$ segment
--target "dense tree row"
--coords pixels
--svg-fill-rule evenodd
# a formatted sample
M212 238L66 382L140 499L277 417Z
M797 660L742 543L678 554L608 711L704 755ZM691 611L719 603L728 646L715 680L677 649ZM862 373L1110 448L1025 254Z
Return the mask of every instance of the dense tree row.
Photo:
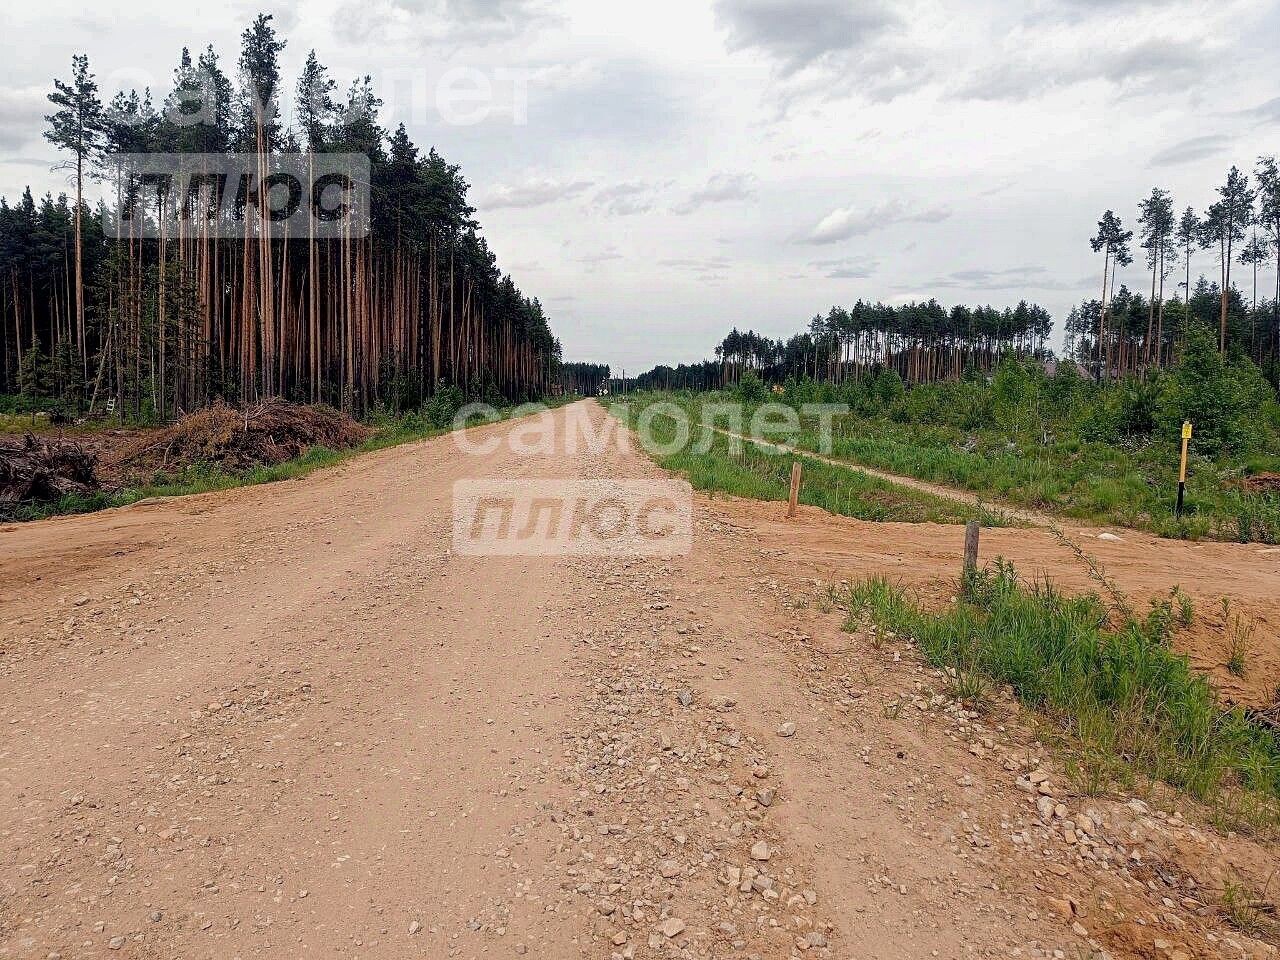
M610 378L610 368L608 364L600 364L580 362L561 363L559 381L562 392L587 396L595 396L604 388Z
M610 383L610 390L614 393L622 393L632 390L686 390L705 391L719 388L724 384L726 371L720 361L706 360L695 364L681 364L675 367L659 365L625 381L615 380Z
M1067 320L1067 351L1108 378L1144 373L1171 365L1185 339L1188 316L1207 322L1217 331L1219 351L1237 348L1274 375L1280 355L1280 172L1274 157L1259 158L1252 180L1234 165L1216 191L1217 198L1202 215L1189 206L1178 216L1171 193L1157 187L1138 205L1137 238L1150 280L1149 297L1116 286L1118 269L1132 265L1134 234L1111 209L1105 212L1091 241L1092 250L1103 255L1102 296L1079 305ZM1193 260L1199 251L1217 260L1217 282L1200 279L1193 285ZM1247 303L1235 285L1234 265L1251 269L1251 295ZM1258 287L1259 269L1270 266L1275 268L1275 286L1269 299ZM1176 283L1173 297L1165 296L1169 281Z
M1189 303L1178 296L1160 303L1153 303L1140 291L1133 291L1123 284L1114 292L1105 317L1113 354L1109 367L1112 376L1148 375L1157 369L1172 367L1181 353L1189 327L1197 324L1210 328L1221 347L1221 292L1217 283L1200 276L1193 284ZM1276 351L1277 324L1274 302L1269 299L1247 300L1234 284L1227 294L1226 352L1237 352L1252 359L1274 384L1280 371ZM1089 298L1071 309L1065 323L1064 352L1093 371L1099 370L1097 343L1102 301ZM1154 312L1156 316L1150 360L1145 357L1146 331Z
M166 417L221 397L242 401L271 396L332 403L358 412L380 402L394 408L409 407L448 384L469 395L533 397L559 382L560 347L537 300L528 298L498 268L467 203L468 182L432 148L422 155L401 126L389 134L378 123L379 102L368 77L355 81L342 98L313 51L296 83L292 124L283 122L280 56L284 44L264 14L244 30L236 83L228 77L212 47L194 59L185 49L174 75L174 89L158 107L147 92L123 91L103 105L86 57L74 57L71 81L56 83L46 137L62 150L76 195L35 201L28 190L16 204L0 201L0 372L5 390L54 394L84 410L114 397L120 410ZM363 154L369 158L369 221L347 226L337 238L320 239L273 221L265 193L286 158L311 165L332 154ZM160 226L181 198L138 189L123 158L138 153L249 155L259 174L252 192L168 235ZM117 204L90 206L83 195L95 179L112 200L129 199L141 216L120 217Z
M751 331L732 330L715 349L716 360L678 368L656 367L635 380L640 387L710 389L736 382L746 370L755 370L765 381L777 383L792 378L837 383L893 369L908 384L957 379L967 368L989 372L1003 356L1042 357L1053 320L1044 308L1024 301L1012 308L957 305L948 310L934 300L895 306L859 300L852 308L835 307L811 320L807 331L783 340L774 340Z

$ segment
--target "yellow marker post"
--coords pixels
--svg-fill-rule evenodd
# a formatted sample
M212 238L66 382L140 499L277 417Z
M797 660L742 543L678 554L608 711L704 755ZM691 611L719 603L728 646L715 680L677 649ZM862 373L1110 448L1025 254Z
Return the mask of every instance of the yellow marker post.
M1181 456L1176 508L1176 517L1181 518L1183 512L1186 480L1189 442L1192 437L1193 429L1191 421L1184 421L1181 438Z

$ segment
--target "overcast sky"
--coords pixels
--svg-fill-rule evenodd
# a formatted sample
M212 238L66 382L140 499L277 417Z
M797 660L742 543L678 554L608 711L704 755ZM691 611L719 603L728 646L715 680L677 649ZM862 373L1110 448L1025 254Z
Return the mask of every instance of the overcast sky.
M0 65L0 191L13 199L28 182L39 192L63 184L40 134L51 77L66 75L72 53L87 52L105 95L122 86L166 89L181 47L213 44L233 70L240 30L259 9L271 12L286 39L287 87L311 47L342 83L368 72L383 92L387 128L403 120L414 139L462 165L489 244L525 292L544 301L568 359L601 361L630 371L705 357L731 325L781 337L801 329L814 313L863 298L1006 304L1025 298L1044 303L1059 324L1072 303L1099 290L1101 265L1087 244L1101 211L1111 206L1132 226L1137 201L1156 184L1173 191L1177 207L1205 208L1232 162L1251 171L1257 155L1280 153L1280 5L1271 0L1116 4L1103 0L881 3L840 0L564 0L278 0L267 4L222 0L198 5L122 0L101 11L63 0L7 4L6 55ZM492 91L481 105L465 99L479 77ZM1142 287L1140 261L1120 278ZM1216 270L1208 253L1193 268Z

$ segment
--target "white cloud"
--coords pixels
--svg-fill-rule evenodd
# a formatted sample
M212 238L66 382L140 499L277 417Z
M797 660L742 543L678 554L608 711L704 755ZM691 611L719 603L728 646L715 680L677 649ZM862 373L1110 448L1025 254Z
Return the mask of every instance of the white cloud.
M543 4L530 0L340 0L334 12L333 29L335 36L348 43L360 43L410 40L421 44L490 44L512 39L555 20ZM287 0L278 0L277 6L287 6Z
M1209 134L1190 138L1174 144L1159 151L1150 160L1151 166L1171 166L1194 161L1221 154L1226 150L1230 142L1228 137L1222 134Z
M653 209L655 205L653 194L655 188L645 181L632 181L613 185L597 191L593 199L606 213L616 216L626 216L646 213Z
M825 59L869 46L900 24L900 16L881 0L861 0L855 3L844 0L716 0L715 11L717 22L727 31L727 45L731 51L759 49L780 63L785 73L791 73Z
M1090 289L1094 281L1093 277L1063 280L1052 276L1044 266L1025 265L1009 268L986 269L982 268L962 269L943 276L933 278L925 285L931 290L947 290L962 289L968 291L1019 291L1026 294L1036 291L1076 291Z
M715 204L748 199L752 196L756 179L752 174L722 174L712 175L704 186L694 191L685 199L672 206L672 212L681 215L688 215L709 204Z
M568 182L564 182L551 179L531 179L526 182L514 185L497 185L484 198L482 202L483 207L488 209L515 208L531 208L564 201L574 198L591 187L591 182L583 180Z
M894 199L882 203L860 208L851 206L835 209L820 220L804 237L805 242L813 244L831 244L859 236L864 236L896 224L905 222L934 223L947 219L952 213L944 206L938 205L917 209L910 208L901 200Z
M828 279L867 279L875 275L879 267L879 261L872 257L847 257L843 258L814 261L809 265Z

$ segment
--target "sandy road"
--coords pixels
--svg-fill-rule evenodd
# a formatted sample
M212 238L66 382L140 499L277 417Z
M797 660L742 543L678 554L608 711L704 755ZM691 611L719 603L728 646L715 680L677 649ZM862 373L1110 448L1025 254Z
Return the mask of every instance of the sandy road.
M545 790L521 797L525 781L546 783L548 731L563 726L567 708L555 670L569 655L564 634L548 628L568 587L562 568L517 560L450 562L449 485L469 464L442 443L386 451L305 481L20 528L4 535L6 744L0 756L0 808L5 809L5 948L19 956L59 947L74 954L128 936L126 947L150 955L299 955L335 949L390 955L415 919L438 947L492 910L490 857L508 833L533 816ZM542 472L547 463L516 457L482 467L499 473Z
M1125 843L1060 849L1015 780L1044 759L1010 715L985 721L948 709L929 693L939 682L904 647L847 635L821 600L824 580L853 573L847 543L917 535L940 551L955 529L846 524L835 563L819 548L835 532L825 516L781 528L772 508L696 499L694 551L674 560L459 557L450 550L450 489L460 477L658 477L650 461L615 444L533 457L500 447L464 457L443 437L371 454L300 480L2 529L0 546L0 957L748 957L950 957L1075 954L1150 955L1152 934L1202 956L1216 928L1201 918L1166 922L1165 894L1117 866L1131 845L1172 858L1185 833L1111 807L1095 812ZM1211 839L1193 849L1195 870L1265 860L1265 852ZM576 419L599 430L605 414L591 403L551 414L562 438ZM1052 911L1074 889L1080 918ZM484 428L505 439L521 424Z

